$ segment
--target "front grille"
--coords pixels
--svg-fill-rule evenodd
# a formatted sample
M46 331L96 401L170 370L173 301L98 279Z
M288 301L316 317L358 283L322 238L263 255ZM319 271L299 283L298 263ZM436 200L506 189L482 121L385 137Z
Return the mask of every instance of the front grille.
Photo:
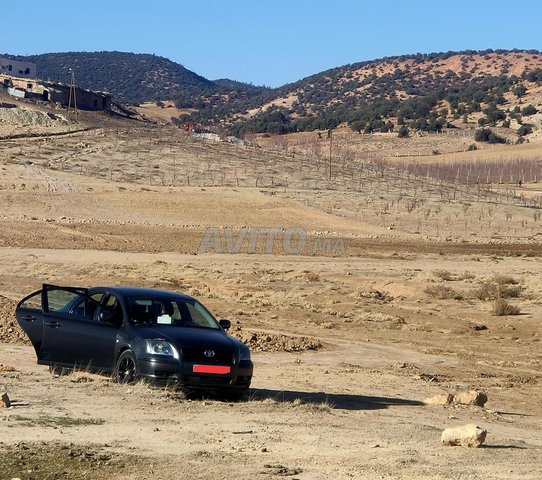
M234 363L234 354L230 351L220 351L212 349L206 348L182 348L182 354L183 358L191 362L195 362L207 364L211 364L230 365ZM213 350L215 353L214 357L209 358L203 353L207 350Z

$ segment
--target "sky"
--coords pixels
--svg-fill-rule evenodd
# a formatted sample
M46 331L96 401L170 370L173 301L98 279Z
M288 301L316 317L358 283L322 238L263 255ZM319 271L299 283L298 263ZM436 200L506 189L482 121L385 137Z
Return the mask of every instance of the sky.
M276 87L337 66L395 55L465 50L502 49L542 49L542 0L524 0L517 2L498 0L443 1L373 0L275 0L271 1L255 0L157 0L153 2L137 0L27 0L11 3L0 12L0 54L25 55L54 52L111 50L154 54L166 57L211 80L226 78L255 84Z

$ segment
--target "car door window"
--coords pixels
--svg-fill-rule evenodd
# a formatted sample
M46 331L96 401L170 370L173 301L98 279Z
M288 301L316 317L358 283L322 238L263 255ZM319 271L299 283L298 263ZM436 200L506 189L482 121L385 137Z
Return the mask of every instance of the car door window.
M186 306L189 313L191 322L199 326L207 328L218 328L217 324L214 320L210 314L202 305L197 302L191 303L186 301Z
M42 306L41 294L41 290L37 292L36 292L22 301L19 306L21 308L32 309L36 310L41 310Z
M108 295L105 300L103 304L103 308L113 312L114 316L113 319L113 323L121 324L123 319L123 313L121 305L118 299L113 295Z
M46 291L47 298L48 312L65 313L69 313L73 305L79 301L86 298L81 294L73 291L57 289L52 289Z
M70 314L79 317L89 320L93 320L96 311L103 297L103 293L95 293L88 298L84 297L77 299L69 311Z

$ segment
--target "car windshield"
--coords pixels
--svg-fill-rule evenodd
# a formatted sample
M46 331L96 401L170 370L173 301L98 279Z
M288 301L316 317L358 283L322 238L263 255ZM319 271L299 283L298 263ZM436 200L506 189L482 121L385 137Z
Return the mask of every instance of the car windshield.
M130 323L136 325L149 325L182 327L205 328L220 329L219 325L210 312L200 303L193 299L185 299L161 297L141 297L128 297L125 299Z

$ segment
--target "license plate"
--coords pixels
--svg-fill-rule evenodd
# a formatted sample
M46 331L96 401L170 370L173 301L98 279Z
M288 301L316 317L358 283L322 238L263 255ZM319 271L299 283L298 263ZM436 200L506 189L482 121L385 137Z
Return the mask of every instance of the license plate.
M204 365L193 365L193 372L195 373L199 373L222 374L229 374L231 371L231 367L227 366Z

